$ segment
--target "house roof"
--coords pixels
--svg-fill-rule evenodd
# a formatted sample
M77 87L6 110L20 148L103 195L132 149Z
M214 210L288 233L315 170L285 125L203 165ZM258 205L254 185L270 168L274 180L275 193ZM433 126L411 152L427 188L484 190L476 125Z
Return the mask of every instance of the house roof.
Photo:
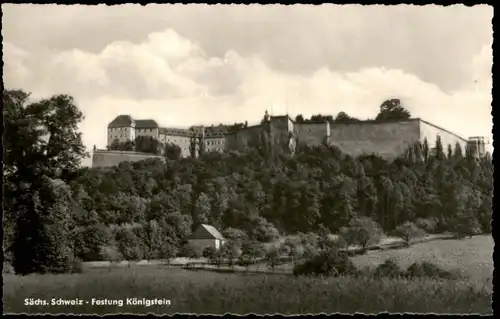
M127 127L131 127L134 122L134 120L128 115L120 115L117 117L112 121L108 124L108 128L114 128Z
M215 227L210 225L202 224L191 234L190 239L216 239L223 240L225 239Z
M135 120L136 126L136 128L158 128L159 126L156 121L155 121L151 119L146 119L144 120Z

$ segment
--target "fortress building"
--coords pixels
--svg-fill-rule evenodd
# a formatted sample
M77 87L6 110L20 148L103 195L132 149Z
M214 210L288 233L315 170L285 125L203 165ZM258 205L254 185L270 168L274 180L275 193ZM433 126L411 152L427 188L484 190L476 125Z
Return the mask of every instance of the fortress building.
M190 147L194 141L198 148L201 142L206 152L239 151L244 152L247 148L262 142L264 137L274 147L281 147L293 153L296 145L304 144L310 146L326 144L338 146L343 152L352 156L375 153L386 159L392 159L403 153L413 143L427 139L429 146L434 147L436 140L440 137L445 151L449 144L454 149L457 143L461 145L462 149L469 149L478 157L485 156L485 141L483 137L473 137L466 139L454 133L419 118L393 121L363 121L350 123L310 122L297 123L287 115L281 116L268 116L267 111L261 124L251 126L245 125L239 128L234 128L224 125L206 127L202 126L193 126L187 129L171 128L160 127L156 121L150 119L144 120L137 120L127 115L120 115L108 125L108 147L115 140L122 142L135 140L136 136L150 136L157 139L162 143L172 143L180 147L182 157L191 156ZM93 166L108 166L120 161L120 155L112 155L113 151L95 151L93 162ZM104 161L103 157L107 157L106 152L117 159ZM144 156L137 156L137 161Z

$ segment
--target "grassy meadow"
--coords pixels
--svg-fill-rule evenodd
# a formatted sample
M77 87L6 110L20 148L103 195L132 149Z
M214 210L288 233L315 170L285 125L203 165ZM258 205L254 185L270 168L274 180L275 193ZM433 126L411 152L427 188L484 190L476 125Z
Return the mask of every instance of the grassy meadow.
M265 274L222 274L209 271L191 271L178 268L136 267L129 268L121 267L110 272L106 269L88 269L82 274L48 275L31 275L24 277L4 275L4 308L6 313L94 313L98 314L115 313L156 313L160 314L185 313L209 313L218 314L227 313L292 314L346 312L374 313L387 311L392 312L475 313L491 314L492 275L493 265L492 257L493 243L491 236L477 236L471 239L457 240L440 240L415 245L408 249L372 252L352 259L358 267L374 266L389 258L394 258L404 267L417 260L429 260L449 269L459 269L466 278L454 280L423 278L414 280L381 278L355 278L351 277L333 278L297 278L284 274L277 275ZM36 298L49 300L53 298L74 299L124 299L133 298L165 298L171 301L171 306L94 306L87 304L80 306L24 306L24 298Z

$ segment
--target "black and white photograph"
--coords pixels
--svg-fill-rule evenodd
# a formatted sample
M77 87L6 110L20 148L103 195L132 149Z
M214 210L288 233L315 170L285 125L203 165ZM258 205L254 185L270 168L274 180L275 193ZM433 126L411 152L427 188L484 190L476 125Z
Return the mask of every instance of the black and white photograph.
M493 7L486 5L342 5L132 4L113 5L2 4L3 68L3 307L6 314L224 314L293 315L347 313L419 313L492 315L493 273L493 121L492 117Z

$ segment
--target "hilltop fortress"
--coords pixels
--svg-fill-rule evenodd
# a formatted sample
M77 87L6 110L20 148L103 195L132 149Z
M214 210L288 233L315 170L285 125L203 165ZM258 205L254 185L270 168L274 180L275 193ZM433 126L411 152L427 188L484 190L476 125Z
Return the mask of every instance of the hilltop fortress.
M430 147L434 147L438 135L446 149L449 144L454 148L457 143L461 145L463 149L467 148L472 149L475 155L479 157L485 155L485 143L483 137L471 137L466 139L454 133L419 118L394 121L364 121L349 123L331 123L327 121L317 122L307 121L298 123L287 115L281 116L269 116L267 112L261 124L236 128L224 125L212 126L193 126L187 129L160 127L156 121L150 119L144 120L137 120L128 115L120 115L109 123L107 135L108 147L116 140L120 142L133 141L139 136L150 136L163 143L173 143L181 148L181 156L186 157L191 155L190 146L192 142L202 143L206 152L215 151L237 151L244 152L249 146L262 140L262 132L268 132L269 141L273 147L283 147L293 152L296 145L304 144L310 146L326 144L338 146L343 152L352 156L358 156L364 154L377 154L386 159L392 159L403 153L413 143L427 139ZM136 161L158 156L142 153L98 150L94 150L93 159L93 167L113 166L123 161Z

